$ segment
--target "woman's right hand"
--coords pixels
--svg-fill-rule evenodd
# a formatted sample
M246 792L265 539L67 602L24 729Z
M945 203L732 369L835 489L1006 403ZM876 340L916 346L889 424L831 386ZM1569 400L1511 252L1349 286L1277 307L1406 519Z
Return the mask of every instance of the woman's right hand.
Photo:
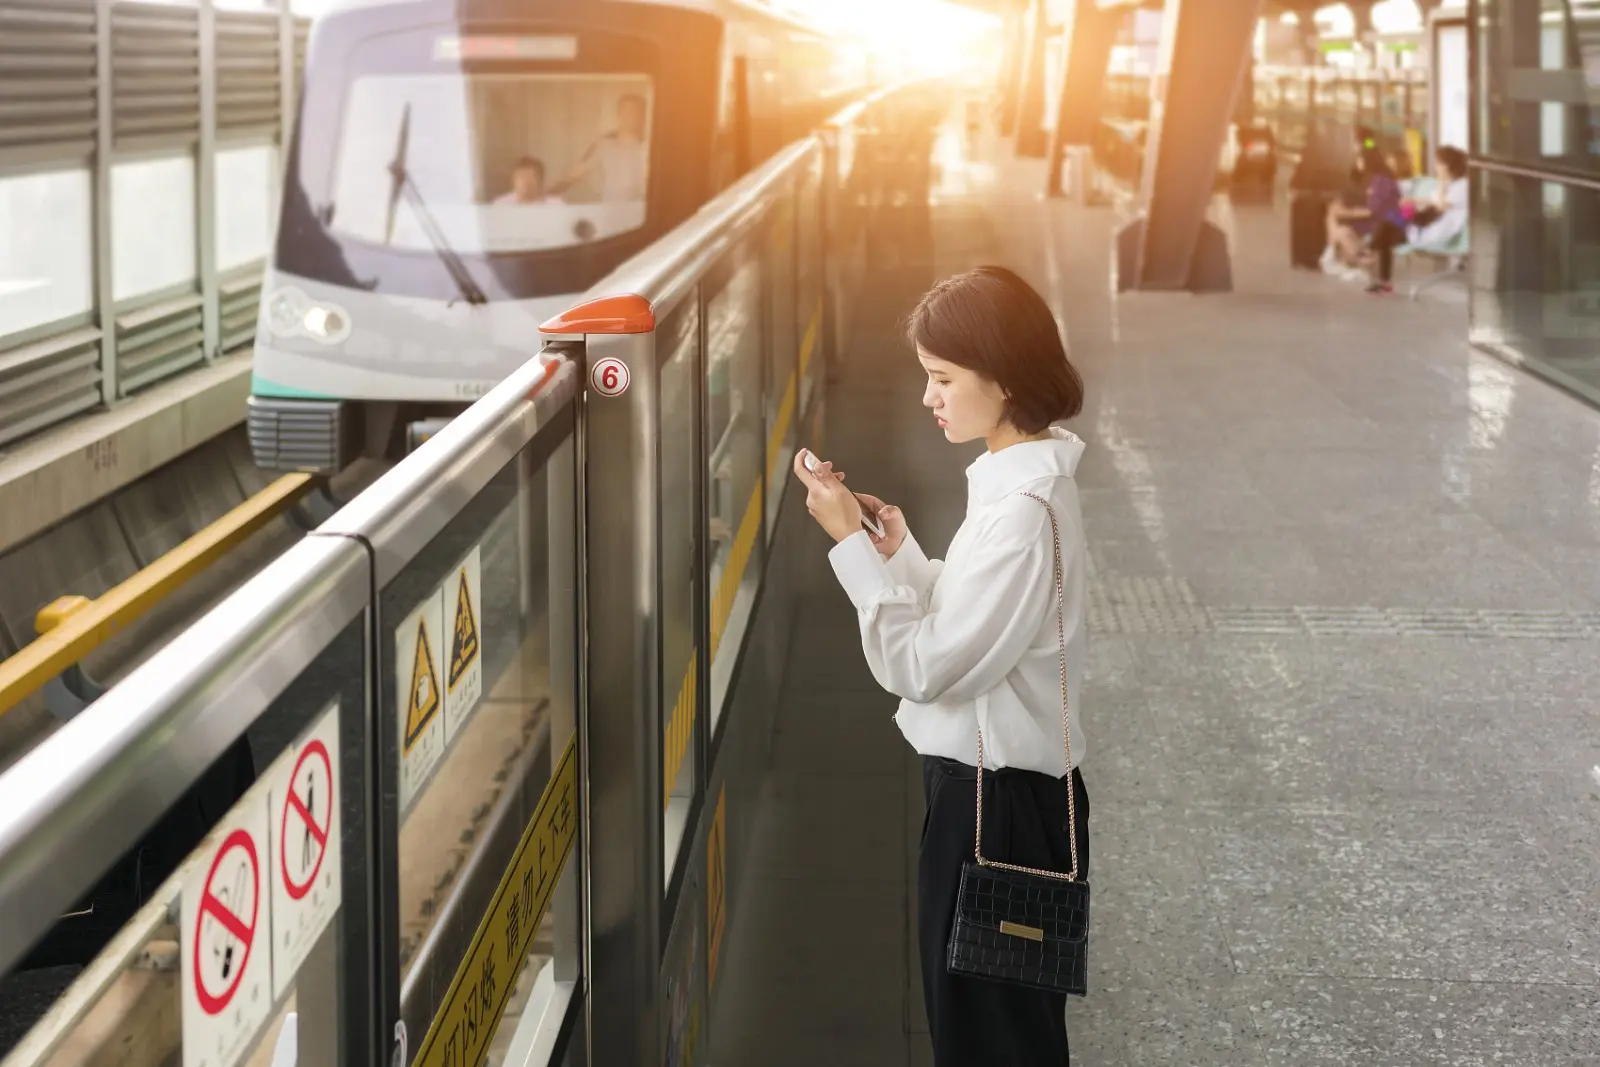
M861 502L863 509L875 513L878 521L885 531L882 539L868 530L868 535L880 554L886 559L892 558L902 545L909 531L903 515L897 507L886 504L876 497L863 493L855 493L857 499Z

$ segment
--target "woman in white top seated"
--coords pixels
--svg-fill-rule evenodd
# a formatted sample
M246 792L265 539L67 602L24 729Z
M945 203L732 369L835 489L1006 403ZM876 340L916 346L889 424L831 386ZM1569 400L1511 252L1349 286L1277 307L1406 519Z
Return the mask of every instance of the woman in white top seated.
M1407 227L1406 239L1412 246L1441 247L1457 237L1468 221L1470 210L1470 185L1467 174L1467 158L1464 152L1452 146L1441 146L1435 153L1436 194L1433 200L1413 206L1414 215Z
M974 857L976 764L982 730L984 859L1062 872L1071 870L1068 824L1070 788L1077 832L1078 878L1087 880L1089 803L1077 764L1086 752L1077 707L1085 655L1085 543L1075 471L1085 444L1051 423L1077 415L1083 403L1083 381L1068 360L1055 320L1039 295L1009 270L985 266L938 284L911 314L908 331L928 380L923 402L950 443L984 440L988 450L967 468L968 509L943 561L927 559L898 509L847 489L829 463L808 472L803 454L793 468L807 486L807 509L836 543L829 556L836 576L858 611L864 654L878 683L901 699L895 722L923 760L926 805L918 872L918 933L926 1008L937 1067L1067 1064L1065 995L952 974L947 970L948 946L963 865ZM880 539L862 528L862 506L876 513L884 533ZM1057 536L1062 570L1060 621L1055 568ZM1070 722L1070 786L1063 718ZM1065 643L1067 686L1061 679L1061 644Z

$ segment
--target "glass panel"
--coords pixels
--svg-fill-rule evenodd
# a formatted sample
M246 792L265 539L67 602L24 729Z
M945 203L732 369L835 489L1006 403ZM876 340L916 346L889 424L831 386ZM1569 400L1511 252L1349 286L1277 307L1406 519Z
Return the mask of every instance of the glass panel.
M117 1048L134 1063L241 1062L253 1046L256 1062L342 1062L341 1045L366 1026L354 1013L367 996L363 962L371 952L366 936L371 921L365 898L368 781L364 771L364 616L359 614L262 714L243 740L229 749L61 921L36 954L73 948L71 938L135 931L121 954L114 941L101 952L100 967L85 968L58 1000L82 1005L59 1020L55 1052L32 1062L40 1067L77 1067ZM226 1024L208 1025L189 980L196 974L209 1002L225 1009ZM122 923L132 899L144 903ZM340 976L341 959L352 965Z
M575 834L574 662L573 449L570 408L507 466L380 593L381 708L399 737L399 936L403 1017L420 1062L480 1062L483 1054L503 1056L536 978L553 960L559 908L551 900Z
M278 199L278 153L275 145L262 144L219 149L216 155L216 255L218 270L225 271L265 259L269 251L273 228L273 215Z
M1600 193L1560 183L1479 171L1473 240L1471 330L1474 342L1502 346L1564 377L1600 401Z
M696 790L694 743L700 698L697 607L701 598L698 581L700 512L696 486L700 460L696 413L700 380L699 347L700 317L696 293L690 293L657 327L656 344L661 360L659 426L661 619L660 692L664 795L664 864L669 874L677 862L690 805Z
M710 704L713 729L717 723L760 576L763 545L758 544L761 524L763 417L761 402L762 263L754 248L742 247L726 260L726 282L706 302L706 415L708 459L709 587L712 593L709 646L711 665Z
M1479 135L1481 152L1531 164L1548 163L1589 172L1600 172L1600 129L1593 111L1600 99L1592 87L1600 70L1600 39L1593 31L1590 13L1585 12L1582 23L1575 23L1572 0L1480 0L1479 11L1483 22L1478 49L1482 70L1478 83L1484 106Z
M496 73L453 73L370 74L356 79L349 92L334 175L331 227L338 232L368 242L431 252L440 239L456 252L518 252L569 247L626 233L645 225L652 83L643 75ZM401 161L405 180L396 188L392 165Z
M196 280L195 166L192 157L186 156L118 163L111 167L111 197L113 296L118 302Z
M92 177L86 169L0 178L0 272L0 336L90 311L93 303Z
M771 360L767 381L767 534L769 542L776 529L776 517L793 454L798 395L797 364L798 347L795 298L795 213L793 196L785 196L774 208L767 244L770 341L767 347Z

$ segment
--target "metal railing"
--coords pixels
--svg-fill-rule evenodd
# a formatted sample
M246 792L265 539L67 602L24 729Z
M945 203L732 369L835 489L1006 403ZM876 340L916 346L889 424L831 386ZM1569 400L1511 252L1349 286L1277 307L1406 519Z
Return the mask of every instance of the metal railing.
M249 345L265 250L224 236L222 216L257 209L261 232L268 232L277 207L271 194L302 68L308 20L290 16L287 0L259 11L218 9L211 0L157 3L140 0L0 0L0 98L8 102L0 139L0 225L7 243L0 260L0 444L17 440Z
M63 918L64 902L84 902L157 821L198 796L241 743L253 751L257 780L213 826L3 1065L77 1061L110 1040L130 1062L159 1062L192 1042L236 1063L283 1048L303 1062L479 1064L492 1047L508 1063L631 1062L698 1041L771 722L794 591L805 579L790 543L807 532L787 468L797 443L817 444L826 371L862 280L860 250L872 225L875 173L902 160L888 145L904 111L938 104L915 86L880 94L774 158L592 290L593 299L546 325L547 340L518 371L0 777L0 974L13 968Z

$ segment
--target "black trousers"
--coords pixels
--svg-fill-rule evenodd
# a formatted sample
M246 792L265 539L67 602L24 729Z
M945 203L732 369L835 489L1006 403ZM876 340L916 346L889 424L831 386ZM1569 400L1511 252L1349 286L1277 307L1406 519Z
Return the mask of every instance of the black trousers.
M976 832L976 767L952 760L924 756L923 767L926 807L919 857L917 926L924 994L935 1067L1060 1067L1068 1065L1068 1039L1065 1023L1065 995L948 973L947 952L963 864L973 858ZM989 859L1064 872L1071 869L1066 782L1035 772L1014 769L984 770L984 855ZM1076 813L1080 879L1089 877L1088 798L1081 774L1076 769L1071 773Z
M1380 281L1388 282L1392 279L1394 255L1394 249L1407 241L1406 232L1390 220L1384 219L1377 223L1371 243L1378 256L1378 276Z

